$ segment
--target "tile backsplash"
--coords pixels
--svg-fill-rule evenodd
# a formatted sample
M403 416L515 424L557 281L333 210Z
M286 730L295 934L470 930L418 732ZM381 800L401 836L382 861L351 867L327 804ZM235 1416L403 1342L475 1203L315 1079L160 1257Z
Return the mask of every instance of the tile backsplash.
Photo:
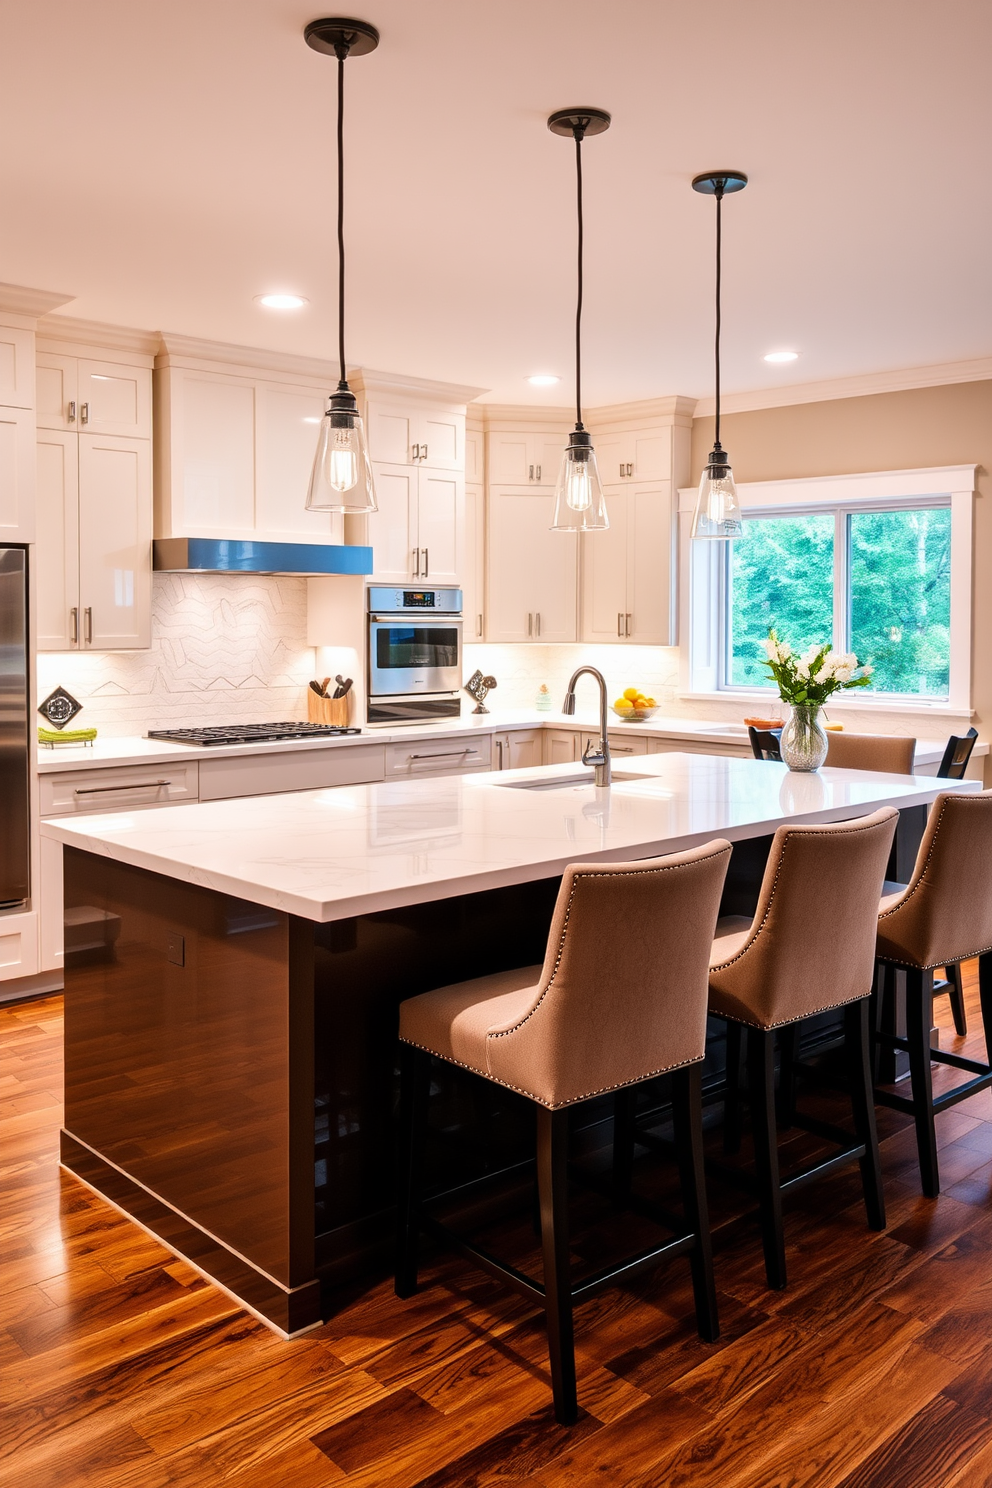
M306 642L306 579L292 576L204 575L157 573L153 576L152 647L143 651L42 653L38 657L38 701L60 683L85 707L76 726L95 726L107 738L139 734L161 726L306 719L306 686L314 671L314 651Z
M600 668L608 683L611 702L629 686L636 686L655 699L666 712L681 711L676 704L679 679L679 654L677 648L595 645L503 645L471 644L464 647L464 670L467 677L477 668L497 678L498 686L487 701L490 708L533 708L540 685L546 683L551 693L553 711L560 710L569 679L576 667L586 664ZM593 680L585 679L577 690L577 704L582 712L598 707L598 695Z

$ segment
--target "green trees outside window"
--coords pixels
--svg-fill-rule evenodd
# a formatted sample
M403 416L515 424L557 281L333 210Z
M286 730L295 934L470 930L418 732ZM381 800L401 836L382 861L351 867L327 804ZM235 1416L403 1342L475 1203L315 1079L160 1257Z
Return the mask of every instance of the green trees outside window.
M950 669L950 561L951 515L949 507L903 507L894 510L842 511L745 517L745 538L729 544L726 590L727 630L725 685L733 687L768 686L762 644L770 626L798 652L830 640L839 651L852 651L875 668L871 692L937 698L948 697Z

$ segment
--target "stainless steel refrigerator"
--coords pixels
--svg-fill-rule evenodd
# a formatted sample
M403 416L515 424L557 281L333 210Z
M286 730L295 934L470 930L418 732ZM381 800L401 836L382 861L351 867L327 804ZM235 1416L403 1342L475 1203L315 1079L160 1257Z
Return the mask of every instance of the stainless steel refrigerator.
M30 759L27 600L27 549L16 547L0 547L0 909L19 904L29 898L30 886L29 776Z

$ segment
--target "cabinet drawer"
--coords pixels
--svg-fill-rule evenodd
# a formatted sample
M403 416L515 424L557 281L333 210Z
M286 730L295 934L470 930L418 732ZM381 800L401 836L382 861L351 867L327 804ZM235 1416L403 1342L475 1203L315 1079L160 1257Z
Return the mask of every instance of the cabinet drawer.
M198 761L150 766L99 768L40 775L41 816L53 816L140 808L198 800Z
M618 734L611 731L608 734L611 754L615 756L642 755L649 753L649 741L647 737ZM581 736L582 750L596 743L599 735L584 731Z
M458 739L442 741L425 740L412 742L408 745L394 744L386 747L386 779L392 778L455 773L478 769L489 769L491 761L491 738L488 734L477 739Z
M36 974L39 970L38 955L38 915L33 911L0 914L0 982Z
M202 801L296 791L378 781L383 778L383 746L333 746L263 757L245 756L202 761L200 765L200 797Z

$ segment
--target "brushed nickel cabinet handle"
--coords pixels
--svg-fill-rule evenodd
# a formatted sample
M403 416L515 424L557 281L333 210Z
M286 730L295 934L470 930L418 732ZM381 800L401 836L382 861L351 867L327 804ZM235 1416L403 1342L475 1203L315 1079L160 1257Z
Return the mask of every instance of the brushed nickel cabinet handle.
M625 618L626 620L625 633L628 638L631 634L631 630L632 614L628 612Z
M76 421L76 404L75 400L68 401L67 414L67 422L71 423Z
M539 638L541 634L541 617L540 612L536 612L535 618L536 620L536 634Z
M421 455L420 457L422 461L426 461L428 457L428 445L425 443L420 446L421 450Z
M617 619L617 633L618 637L623 637L623 616L622 612L618 612Z
M478 753L476 747L470 747L457 751L448 751L437 753L412 754L408 757L410 761L440 759L455 759Z
M80 422L87 425L89 421L89 405L87 401L80 404Z
M535 467L532 463L529 467L529 480L533 482L535 479Z
M424 560L423 577L429 577L429 550L426 546L423 550Z
M527 634L529 638L533 635L533 615L529 612L527 616Z
M412 458L413 462L419 460L420 456L420 447L419 443L416 443L411 446Z
M634 750L632 746L622 746L611 743L610 747L612 753L634 753Z
M93 638L93 634L92 607L84 607L83 616L84 614L84 639L86 643L91 643Z
M70 607L69 615L70 617L70 639L73 644L78 644L79 636L79 623L78 607Z
M149 789L156 789L171 786L173 782L169 780L155 780L157 781L139 782L128 784L120 784L106 787L84 788L77 788L73 791L75 796L84 796L96 794L131 791Z
M479 613L477 616L477 636L481 637L483 634L483 614Z
M536 467L536 479L538 482L541 480L542 472L542 467L539 463Z
M413 568L413 577L420 577L420 551L419 547L413 550L414 557L412 566Z

